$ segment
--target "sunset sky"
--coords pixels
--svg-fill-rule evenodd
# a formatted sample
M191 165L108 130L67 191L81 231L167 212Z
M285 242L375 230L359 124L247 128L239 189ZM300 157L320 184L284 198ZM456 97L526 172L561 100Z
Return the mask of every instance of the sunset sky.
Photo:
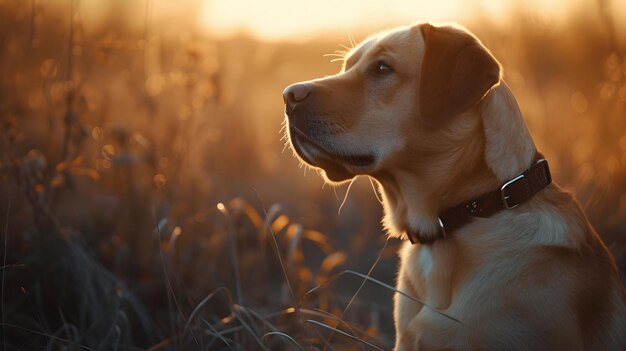
M160 23L159 31L165 30L163 19L175 27L190 25L213 36L222 37L244 32L263 40L299 40L313 37L321 33L327 33L351 35L374 32L389 26L420 21L443 22L459 22L468 26L475 20L485 20L500 26L507 26L509 16L521 13L529 14L548 23L556 24L574 14L600 20L598 3L608 3L614 19L626 18L626 1L622 0L394 0L376 1L354 0L326 0L304 1L280 0L145 0L141 1L102 0L80 2L81 14L95 22L114 5L116 15L125 16L138 25L143 26L146 13L150 14L153 23ZM616 21L617 29L626 35L626 21ZM58 2L59 7L66 3Z
M200 22L203 27L222 35L226 35L244 30L252 33L259 37L272 40L290 38L296 36L305 36L320 32L335 30L349 32L358 29L376 29L388 24L407 23L423 20L434 21L460 21L484 14L490 21L505 25L508 14L517 10L534 13L549 20L558 22L564 15L581 9L581 4L594 5L591 9L596 10L595 1L587 0L512 0L508 1L502 0L398 0L376 1L348 0L327 0L305 1L275 0L252 1L238 0L201 0ZM625 4L617 5L618 1L613 1L614 10L625 14L626 8Z

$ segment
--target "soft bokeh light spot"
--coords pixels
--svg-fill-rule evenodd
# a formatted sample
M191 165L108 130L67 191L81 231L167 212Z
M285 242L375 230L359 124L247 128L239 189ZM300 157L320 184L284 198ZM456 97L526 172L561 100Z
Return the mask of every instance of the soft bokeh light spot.
M94 140L102 140L103 134L103 129L100 127L94 127L92 130L91 135Z
M54 176L50 183L50 184L52 187L53 188L57 188L62 185L65 181L65 176L62 174L58 174Z
M605 65L605 73L608 79L614 82L616 82L620 80L622 76L622 73L620 65L620 58L616 53L612 53L607 59Z
M114 146L110 144L107 144L103 146L101 150L101 153L104 159L109 160L115 155L115 148Z
M63 161L62 161L55 166L55 170L60 173L67 169L69 164L67 162Z
M42 184L36 184L35 187L35 192L40 194L44 192L45 190L45 186Z
M163 174L157 174L153 177L153 181L156 187L159 188L163 188L166 184L167 183L167 179L165 175Z
M615 84L611 82L607 82L603 83L600 89L600 97L605 100L609 100L613 95L615 91Z
M289 223L289 218L285 215L279 215L281 216L277 217L271 225L271 228L274 233L278 233L279 232Z
M106 159L102 159L104 160L99 160L99 162L98 164L100 168L106 169L110 169L112 165L110 160Z
M27 154L27 158L29 162L29 164L33 166L36 169L41 169L45 168L47 164L47 160L45 155L40 150L36 149L31 149Z
M219 202L216 206L219 211L224 212L225 210L225 206L224 204L220 202L220 204Z
M215 91L213 84L209 82L204 82L199 85L198 90L198 94L206 98L209 98L213 96Z
M55 77L58 71L58 65L56 61L52 59L48 59L44 61L43 61L41 65L40 66L40 71L42 78L49 79Z

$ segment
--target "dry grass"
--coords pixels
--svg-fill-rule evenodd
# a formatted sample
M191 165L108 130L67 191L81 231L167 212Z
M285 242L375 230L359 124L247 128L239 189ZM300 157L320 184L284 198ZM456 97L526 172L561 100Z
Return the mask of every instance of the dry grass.
M191 27L150 24L137 29L112 12L96 27L83 22L78 1L71 8L35 2L0 2L0 209L3 247L1 336L4 349L69 349L234 350L389 349L393 339L391 303L397 241L386 242L379 225L380 207L367 181L356 181L340 216L336 189L325 187L315 173L304 174L279 139L282 113L281 91L288 83L330 74L340 67L321 56L338 48L335 39L301 43L264 43L242 36L221 42L195 33ZM509 28L495 29L485 21L470 27L503 63L506 78L519 101L530 128L551 163L557 181L578 195L592 221L626 271L626 68L624 33L615 33L612 14L592 5L585 15L574 16L562 25L552 25L521 12Z

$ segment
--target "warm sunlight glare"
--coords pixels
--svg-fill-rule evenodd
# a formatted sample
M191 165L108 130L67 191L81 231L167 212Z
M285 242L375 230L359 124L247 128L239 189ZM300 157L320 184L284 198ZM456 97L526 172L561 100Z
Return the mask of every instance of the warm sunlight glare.
M356 0L322 0L303 2L280 0L251 1L247 0L201 0L201 25L214 34L226 36L243 31L251 33L261 38L275 40L306 37L317 33L340 30L351 34L357 29L366 31L397 23L409 23L422 20L433 21L460 21L481 15L498 24L505 22L508 15L516 10L535 12L539 15L558 20L569 10L576 8L583 0L556 0L546 1L534 0L520 1L486 0L467 1L463 0L394 0L371 2Z

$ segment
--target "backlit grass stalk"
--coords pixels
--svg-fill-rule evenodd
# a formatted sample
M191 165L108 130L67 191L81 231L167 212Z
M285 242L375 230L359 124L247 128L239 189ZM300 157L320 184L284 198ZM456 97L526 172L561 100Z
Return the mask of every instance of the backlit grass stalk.
M283 276L286 284L287 284L296 312L296 317L299 321L300 315L299 308L300 308L298 299L296 297L290 281L286 270L284 264L278 245L276 238L271 226L268 226L269 231L271 235L270 234L272 244L275 251L274 252L279 261ZM260 203L266 216L267 216L267 212L258 192L257 193L255 188L255 192Z

